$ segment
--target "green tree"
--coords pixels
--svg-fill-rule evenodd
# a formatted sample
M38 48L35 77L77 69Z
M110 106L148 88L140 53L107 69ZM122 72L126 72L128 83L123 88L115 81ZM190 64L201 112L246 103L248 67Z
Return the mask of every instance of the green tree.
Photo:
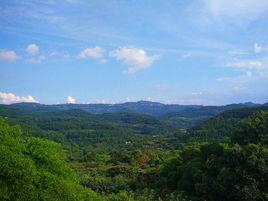
M42 201L48 201L53 200L58 201L65 200L63 201L102 200L103 199L91 191L84 188L80 185L77 177L65 162L65 154L58 144L45 140L29 137L23 139L21 130L16 126L10 126L4 122L4 120L0 117L0 196L0 200L13 201L31 200Z
M242 121L239 127L237 128L232 137L232 142L237 143L242 145L250 143L258 144L259 143L264 145L268 145L268 112L259 112L251 116L247 119Z
M267 200L268 196L268 149L259 145L250 144L243 147L238 145L232 146L214 143L216 144L202 144L190 146L180 153L180 157L174 158L163 167L162 172L162 177L164 177L164 182L163 186L169 185L169 190L173 188L173 191L182 191L192 199L195 200L220 201L224 200L229 201L258 201Z

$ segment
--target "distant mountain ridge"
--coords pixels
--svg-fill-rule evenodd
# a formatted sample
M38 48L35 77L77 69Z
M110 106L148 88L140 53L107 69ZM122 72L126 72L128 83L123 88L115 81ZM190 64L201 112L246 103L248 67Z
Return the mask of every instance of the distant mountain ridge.
M262 106L261 104L256 104L251 102L232 104L221 106L214 106L192 105L165 104L156 102L144 101L140 101L136 102L130 102L115 104L67 104L47 105L36 103L19 103L8 105L8 107L21 111L34 112L49 112L53 111L76 110L80 110L94 114L117 113L124 112L137 113L149 115L153 116L182 128L190 128L200 124L204 122L210 118L215 116L225 111L235 109L248 108L252 108Z
M170 115L188 115L194 112L200 113L208 111L212 112L212 115L231 109L236 109L246 107L254 107L261 106L261 104L257 104L249 102L245 103L232 104L221 106L214 106L192 105L165 104L161 103L148 101L140 101L136 102L130 102L114 104L65 104L47 105L36 103L17 103L9 105L12 107L17 107L26 109L31 110L45 110L58 109L62 110L77 109L83 110L95 114L110 113L128 111L141 113L155 116L159 116L166 115L170 113Z
M111 143L120 140L122 144L133 139L137 140L141 142L144 136L175 136L169 139L175 140L177 144L187 141L218 141L223 142L227 141L230 133L238 124L240 120L258 111L268 111L268 104L258 104L250 103L232 104L223 106L177 105L167 105L159 103L141 101L141 102L124 103L112 105L108 104L72 104L46 105L35 103L20 103L8 105L0 105L0 116L6 119L9 123L22 125L25 132L37 137L45 138L59 142L63 142L70 143L75 142L81 145L94 144L92 145Z

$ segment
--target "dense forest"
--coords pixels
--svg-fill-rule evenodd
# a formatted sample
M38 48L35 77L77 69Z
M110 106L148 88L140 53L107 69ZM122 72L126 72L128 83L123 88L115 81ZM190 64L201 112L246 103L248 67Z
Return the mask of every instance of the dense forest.
M268 104L260 105L251 103L222 106L190 106L170 105L141 101L142 102L111 105L78 105L74 104L52 105L47 105L24 103L9 105L0 105L0 184L0 200L14 201L33 200L59 200L126 201L218 201L263 201L268 200Z

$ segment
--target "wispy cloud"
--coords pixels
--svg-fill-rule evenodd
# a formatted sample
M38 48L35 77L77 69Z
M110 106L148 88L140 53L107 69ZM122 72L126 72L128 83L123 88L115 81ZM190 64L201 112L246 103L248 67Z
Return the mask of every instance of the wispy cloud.
M17 60L18 58L18 56L15 51L10 50L0 49L0 60L11 61Z
M66 52L53 51L49 53L49 57L57 59L68 60L72 58L72 56L70 54Z
M162 84L158 84L151 87L151 89L155 90L153 91L161 92L165 92L170 90L170 87L166 85Z
M191 58L192 56L192 54L190 53L183 53L185 54L181 54L178 60L179 61L183 61Z
M203 94L203 92L192 92L191 95L195 96L199 96Z
M228 53L230 55L238 56L243 55L245 55L250 54L248 52L244 50L234 49L233 50L229 50Z
M109 61L106 59L101 59L100 62L101 64L105 64Z
M110 56L115 58L118 60L122 61L122 63L128 66L128 68L125 72L129 74L135 74L136 72L150 68L152 65L159 57L160 56L156 55L149 56L145 50L137 48L131 48L121 47L123 48L118 48L117 50L110 52Z
M237 76L229 77L221 77L217 79L217 81L222 82L227 82L229 83L231 88L230 88L228 93L229 95L233 93L239 93L236 95L241 95L241 93L250 93L252 90L254 86L253 83L258 83L255 81L259 79L258 73L257 75L256 71L254 74L252 71L247 71Z
M39 64L46 60L46 56L42 55L38 55L40 56L36 56L28 58L27 61L31 63L38 63Z
M38 101L31 96L30 95L28 96L18 96L12 93L0 92L0 103L3 104L9 104L23 102L32 102L37 103Z
M257 60L247 60L243 61L237 61L225 63L227 64L224 66L228 67L242 69L258 69L262 68L263 64L261 61Z
M225 17L237 20L242 20L244 19L249 20L253 20L263 15L267 15L268 9L268 1L266 0L235 0L237 1L229 0L202 0L204 4L207 11L215 17Z
M259 45L256 43L255 42L254 49L255 53L257 53L268 52L268 45L265 46Z
M231 81L238 82L245 81L245 79L248 79L252 77L253 75L254 74L250 71L247 71L241 75L233 77L220 77L215 80L220 81Z
M209 101L205 99L201 98L180 98L176 99L172 99L170 100L160 101L160 102L168 104L173 104L188 105L209 105Z

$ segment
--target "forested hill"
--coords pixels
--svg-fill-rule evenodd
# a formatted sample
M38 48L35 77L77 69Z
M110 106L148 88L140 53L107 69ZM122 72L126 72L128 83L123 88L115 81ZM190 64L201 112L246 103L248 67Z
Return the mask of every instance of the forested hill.
M174 123L146 114L131 112L119 112L98 114L94 114L78 109L64 110L43 105L35 104L17 104L13 105L0 105L0 116L4 117L10 124L20 124L24 132L28 135L48 139L63 144L70 144L74 145L76 151L71 152L80 152L80 149L90 146L96 147L104 152L114 150L134 148L148 146L148 140L153 138L154 139L150 146L159 147L166 146L166 141L162 139L160 145L158 138L162 138L162 136L169 136L180 132L181 127ZM173 144L181 144L181 139L177 137ZM73 146L68 145L68 149Z
M4 107L22 112L32 113L39 112L49 112L75 110L82 110L93 114L116 113L125 113L125 112L133 114L136 113L150 115L159 119L162 121L169 122L181 128L190 128L200 124L201 123L218 114L227 110L243 108L249 108L261 106L260 104L255 104L250 102L246 103L233 104L222 106L213 106L191 105L187 105L165 104L155 102L143 101L137 102L131 102L119 104L68 104L50 105L46 105L35 103L20 103L14 104L7 106L0 106L0 108Z
M112 149L116 146L125 148L125 143L132 142L132 146L144 146L148 144L146 138L153 136L160 136L155 139L155 143L158 147L167 146L180 147L182 143L190 141L200 141L204 142L217 141L223 142L228 141L230 133L241 119L245 118L255 113L260 110L266 110L267 106L250 103L226 105L227 106L193 106L165 105L160 103L146 102L142 101L135 103L129 103L113 105L80 105L75 104L53 105L46 105L34 103L21 103L9 105L0 105L0 116L3 116L9 122L13 124L20 124L25 132L30 135L47 139L62 143L74 143L80 146L85 147L89 145L101 147L103 149ZM109 113L100 113L100 111L104 112L105 107L112 108ZM158 115L147 114L149 110L155 110ZM88 112L88 108L95 108L98 113ZM190 132L184 132L190 129Z
M195 105L168 105L160 103L147 101L139 101L137 102L129 102L117 104L67 104L47 105L35 103L19 103L13 104L10 106L17 108L21 108L29 110L49 110L58 109L63 110L78 109L86 111L95 114L112 113L117 112L128 111L141 113L148 114L155 116L160 116L167 113L176 111L180 111L189 108L199 108L203 106Z
M168 132L177 129L176 125L147 114L139 113L128 111L109 113L98 114L94 114L78 109L63 110L56 108L48 106L32 105L0 105L0 115L8 119L8 121L20 123L38 127L45 130L50 130L57 131L71 129L92 129L98 127L98 128L113 127L123 128L129 130L133 133L137 133L147 135L154 135Z
M234 129L238 127L241 121L258 112L263 111L268 111L268 104L264 104L264 105L258 107L244 108L229 110L223 112L213 117L201 124L191 129L190 134L190 141L201 141L205 142L209 141L210 142L214 141L225 142L229 140L230 135Z

